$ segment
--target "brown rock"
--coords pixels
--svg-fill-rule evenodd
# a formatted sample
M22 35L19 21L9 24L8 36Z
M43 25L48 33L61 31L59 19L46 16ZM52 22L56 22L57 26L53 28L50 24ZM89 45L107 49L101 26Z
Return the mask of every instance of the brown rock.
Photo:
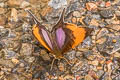
M86 75L84 79L85 80L94 80L90 75Z
M2 65L7 66L12 68L13 66L14 68L13 62L12 64L11 60L8 60L0 59L0 65Z
M105 26L109 28L109 27L113 29L114 30L119 31L120 29L120 25L107 25L109 26Z
M20 63L20 67L24 67L26 65L24 63Z
M85 25L83 21L83 19L86 17L82 16L79 20L80 23L82 23L82 25Z
M44 16L48 13L52 11L52 8L48 6L45 8L43 8L42 12L41 10L41 15Z
M45 50L41 50L40 53L41 57L45 60L50 60L50 58L48 54Z
M20 6L21 8L25 8L30 5L30 3L26 1L23 1Z
M29 14L27 12L23 11L22 11L17 15L22 18L27 16L28 18Z
M89 2L90 3L86 3L86 6L87 10L92 11L92 10L96 10L97 9L97 5L95 3Z
M5 9L4 8L0 8L0 14L4 14L5 13Z
M4 2L1 2L0 5L0 7L4 7L5 6Z
M101 38L96 41L96 43L101 44L103 44L106 40L106 38L104 37Z
M101 66L97 66L97 70L102 70L104 68Z
M112 42L115 43L118 41L115 39L113 39Z
M26 56L24 60L30 63L33 63L35 59L34 57Z
M75 79L73 75L66 75L64 78L64 80L71 80L69 79L74 80Z
M108 0L105 4L106 7L110 7L111 6L111 2L109 1Z
M51 1L49 0L41 0L41 2L45 3Z
M90 75L90 76L96 80L98 80L98 76L95 71L91 70L87 73ZM89 80L89 79L88 78L88 80Z
M18 14L16 9L14 8L12 8L11 11L11 19L9 20L17 22L18 20Z
M6 18L4 16L0 16L0 26L4 25L6 21Z
M74 11L73 14L74 17L81 17L81 15L79 11Z
M60 71L65 71L64 64L63 63L59 63L59 66L58 67Z
M39 0L30 0L28 1L32 4L38 3Z
M120 58L120 53L119 52L115 52L114 55L114 57L116 57Z
M8 6L20 6L20 4L21 4L23 0L8 0L7 4L8 2Z
M108 30L106 28L102 28L99 32L96 33L98 33L96 37L98 38L96 39L98 39L108 34Z
M77 18L75 17L72 18L72 23L76 23L77 22Z
M19 62L19 60L14 58L13 57L12 61L14 64L18 64Z
M22 56L24 55L28 56L32 54L32 45L27 43L23 43L21 48L20 53Z
M99 62L98 60L93 60L95 61L89 61L88 64L91 64L95 66L98 66Z
M100 26L99 25L99 24L97 20L93 19L92 19L90 23L90 25Z

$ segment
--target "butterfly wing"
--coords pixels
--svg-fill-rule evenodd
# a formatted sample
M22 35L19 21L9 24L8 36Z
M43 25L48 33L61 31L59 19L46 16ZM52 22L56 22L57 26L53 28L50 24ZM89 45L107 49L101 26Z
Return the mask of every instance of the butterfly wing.
M74 37L73 41L75 42L72 44L72 48L73 48L82 42L83 42L84 38L85 40L86 33L86 29L81 27L79 27L73 24L67 23L66 26L67 29L71 30Z
M54 27L53 30L52 30L55 35L56 42L58 46L60 51L61 51L61 55L62 54L73 48L79 44L85 39L86 35L86 29L81 27L79 27L74 24L68 23L64 23L64 17L65 9L64 9L60 18L58 22Z
M40 28L39 27L41 26L37 25L34 25L33 28L33 33L36 38L40 43L42 45L47 49L50 51L52 51L53 48L52 43L50 37L50 35L49 35L47 30Z
M37 18L29 11L28 12L32 17L35 23L35 25L33 27L33 33L36 38L40 43L40 44L46 48L47 50L52 51L53 48L52 43L51 36L49 32L47 31L43 25L41 25Z

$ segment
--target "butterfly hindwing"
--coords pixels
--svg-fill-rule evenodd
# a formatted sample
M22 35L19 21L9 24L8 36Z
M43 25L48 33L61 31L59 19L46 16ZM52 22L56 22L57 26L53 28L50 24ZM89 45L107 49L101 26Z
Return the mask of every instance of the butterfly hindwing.
M73 46L72 44L72 48L73 48L79 44L79 43L83 42L84 38L85 40L86 33L86 29L82 27L79 27L73 24L67 23L66 28L67 28L72 31L72 33L74 37L73 41L74 40Z
M65 42L62 48L62 54L66 52L71 49L74 42L74 35L71 33L73 33L70 29L66 28L64 28L64 29L66 36Z
M61 48L62 48L65 42L66 35L63 29L64 28L59 28L57 29L55 35L56 33L56 40L57 44L61 50Z

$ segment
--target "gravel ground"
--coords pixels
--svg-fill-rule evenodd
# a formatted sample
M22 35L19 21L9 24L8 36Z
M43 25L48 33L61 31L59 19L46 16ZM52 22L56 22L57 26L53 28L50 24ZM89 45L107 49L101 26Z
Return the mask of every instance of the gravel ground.
M0 80L120 80L120 1L118 0L0 0ZM86 38L83 42L74 49L72 49L63 56L65 57L70 61L71 65L67 64L66 60L61 59L60 61L56 60L55 61L52 70L50 70L53 57L35 38L32 33L32 28L34 23L31 16L24 10L29 9L36 15L36 16L40 21L43 26L44 24L49 31L50 31L55 24L59 18L60 15L63 8L66 8L65 17L65 22L69 22L75 24L79 26L92 28L94 29L91 34L91 35Z

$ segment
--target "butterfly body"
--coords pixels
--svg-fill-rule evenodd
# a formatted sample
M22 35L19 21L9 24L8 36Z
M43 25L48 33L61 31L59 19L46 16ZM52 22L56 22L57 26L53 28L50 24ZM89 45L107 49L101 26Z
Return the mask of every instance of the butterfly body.
M80 27L77 26L77 25L70 23L65 23L64 21L64 17L65 9L64 9L60 18L57 23L53 28L51 32L49 31L42 25L40 23L33 14L29 11L28 11L31 15L33 18L35 22L35 25L33 27L33 33L36 38L40 43L43 46L51 53L55 56L54 57L58 59L63 58L64 53L75 47L82 42L83 42L83 41L85 38L87 33L86 28Z

